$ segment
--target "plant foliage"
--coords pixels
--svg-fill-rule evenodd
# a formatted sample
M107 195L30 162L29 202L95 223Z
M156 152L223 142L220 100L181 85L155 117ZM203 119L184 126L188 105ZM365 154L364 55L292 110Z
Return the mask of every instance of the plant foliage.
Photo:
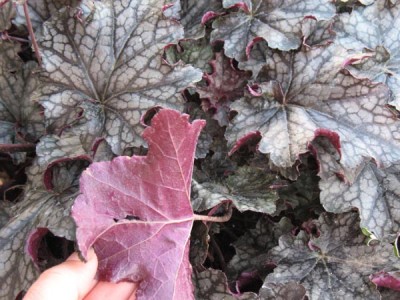
M137 299L400 299L400 188L400 99L400 2L396 0L215 0L205 1L183 0L40 0L32 1L0 0L0 299L14 299L22 295L41 272L65 259L76 247L84 257L92 246L99 257L98 273L101 280L116 281L127 280L139 283Z

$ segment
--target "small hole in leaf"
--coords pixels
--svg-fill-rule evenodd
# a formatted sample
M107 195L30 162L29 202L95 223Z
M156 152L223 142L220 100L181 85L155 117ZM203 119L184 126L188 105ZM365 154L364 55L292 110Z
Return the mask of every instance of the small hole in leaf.
M126 217L122 219L113 218L114 222L116 222L116 223L122 220L129 220L127 221L136 220L140 220L140 218L136 216L128 215L126 215Z
M146 113L142 116L141 121L142 124L146 126L150 126L151 125L151 121L154 116L162 109L161 107L157 106L158 107L154 107L146 111Z

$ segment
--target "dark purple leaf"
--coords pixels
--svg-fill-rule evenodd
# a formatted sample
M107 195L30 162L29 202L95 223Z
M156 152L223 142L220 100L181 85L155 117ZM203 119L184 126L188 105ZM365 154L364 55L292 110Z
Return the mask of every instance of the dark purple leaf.
M217 120L221 127L228 125L229 119L229 108L231 103L235 100L243 96L245 87L250 76L250 74L236 69L233 65L232 60L225 57L225 55L221 52L215 53L215 59L209 62L212 68L212 73L205 73L203 77L204 83L198 83L196 90L202 100L202 106L204 110L210 111L214 114L213 118Z
M190 124L187 115L181 115L175 110L162 110L151 120L151 126L145 129L143 137L149 144L148 156L118 157L110 162L93 163L83 174L80 181L82 194L77 198L72 210L72 214L77 224L77 236L79 248L85 258L88 250L93 245L99 260L99 279L116 282L126 280L140 283L137 299L192 299L191 268L189 261L189 238L194 216L190 201L190 188L196 142L201 129L206 125L204 121L197 120Z

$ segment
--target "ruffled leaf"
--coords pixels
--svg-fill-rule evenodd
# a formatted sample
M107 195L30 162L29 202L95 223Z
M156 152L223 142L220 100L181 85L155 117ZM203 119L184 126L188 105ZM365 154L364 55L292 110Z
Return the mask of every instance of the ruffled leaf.
M301 154L308 151L307 144L317 136L327 136L341 153L341 164L347 169L355 168L362 163L364 157L373 157L380 166L387 166L400 159L400 136L397 134L400 128L400 123L385 106L389 99L389 91L384 85L374 84L367 80L359 80L340 72L345 54L343 50L335 45L296 52L283 52L273 51L271 56L266 56L266 63L258 75L259 80L268 81L250 89L245 97L233 102L230 108L238 113L225 133L229 143L234 146L232 153L251 136L261 135L258 151L269 154L272 163L281 169L292 166Z
M140 123L141 115L151 108L161 106L183 110L183 100L179 92L191 83L200 80L201 72L190 66L177 66L173 68L163 63L161 52L164 46L181 38L183 33L181 26L174 21L165 18L162 13L163 1L150 0L146 1L130 1L127 6L121 1L94 2L91 10L84 10L81 5L78 10L66 8L45 23L42 37L39 43L45 71L42 75L43 84L37 92L35 96L45 108L45 115L51 130L58 131L80 119L80 130L99 136L104 136L115 154L121 154L126 147L140 147L145 144L140 135L143 129Z
M237 7L239 10L218 18L213 24L214 29L211 36L211 40L223 40L226 55L240 61L246 60L246 48L256 39L262 38L268 43L269 47L286 51L298 48L301 43L301 22L305 16L312 16L320 20L327 20L332 18L335 13L335 7L329 0L290 0L286 1L276 0L269 1L257 0L224 0L223 4L225 8Z

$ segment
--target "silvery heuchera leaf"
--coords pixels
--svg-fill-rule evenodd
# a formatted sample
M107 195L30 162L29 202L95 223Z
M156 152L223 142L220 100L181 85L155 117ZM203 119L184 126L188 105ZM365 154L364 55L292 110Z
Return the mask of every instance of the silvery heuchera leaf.
M0 51L2 54L0 58L0 144L29 143L33 143L37 141L44 132L44 122L39 105L30 100L30 95L38 84L38 79L35 73L37 70L37 65L33 62L22 64L17 54L19 47L15 44L4 41L0 41ZM17 162L22 162L26 157L21 153L13 154L13 159Z
M309 145L310 150L316 158L319 164L318 165L319 169L318 176L322 179L327 179L334 174L340 174L344 177L344 171L340 164L340 154L332 143L327 137L323 136L319 136L314 139ZM346 172L346 179L348 179L350 173ZM351 178L348 182L353 182L355 178Z
M28 181L23 195L21 201L17 203L13 209L13 215L18 216L11 219L4 227L0 229L0 299L15 299L16 295L22 290L27 289L36 278L38 271L25 251L25 245L28 235L34 230L39 227L48 228L54 235L66 238L70 240L74 240L75 232L75 226L71 217L69 216L70 208L78 192L78 180L80 173L88 163L81 161L70 161L53 168L52 184L53 188L52 192L46 189L43 182L43 171L35 161L33 165L28 171Z
M165 1L150 0L142 1L131 1L126 5L124 1L107 1L94 2L92 10L74 9L66 8L45 23L39 45L43 61L44 72L42 78L43 83L34 97L45 107L45 115L51 130L59 130L72 123L78 118L84 118L79 127L85 132L89 130L82 125L83 121L99 136L104 136L115 154L121 154L126 147L138 147L145 144L140 135L143 129L140 123L141 115L151 108L161 106L183 110L183 100L179 92L191 83L200 80L202 72L190 66L180 66L172 67L163 63L162 56L163 47L178 40L183 34L182 27L175 21L167 19L162 15L162 7Z
M203 266L208 254L209 244L209 226L204 222L194 222L192 230L190 237L190 244L189 259L194 268L197 266Z
M78 0L37 0L33 1L26 1L28 8L29 16L31 20L34 31L40 29L44 22L48 20L51 16L55 14L61 9L68 6L75 7L80 1ZM14 22L17 25L26 25L26 19L22 5L17 5L17 13Z
M6 0L0 1L0 33L7 30L11 27L11 19L14 17L15 13L15 7L12 1Z
M243 96L245 87L250 76L250 74L239 70L234 67L231 59L229 59L221 52L217 52L215 55L215 59L209 62L212 68L212 72L203 74L203 81L197 84L196 90L202 100L202 106L204 110L213 112L213 116L222 127L228 125L229 119L229 108L231 103L235 100Z
M195 299L203 300L210 299L238 300L254 300L258 299L256 294L248 292L238 295L234 295L229 289L226 276L222 271L218 270L211 269L207 269L201 272L193 272L193 280L195 287Z
M66 133L61 136L51 135L47 135L42 138L36 147L36 151L38 158L38 164L42 167L46 168L56 162L59 162L63 160L80 159L91 160L91 158L87 151L83 148L82 143L78 135L70 134Z
M256 39L262 38L268 43L269 47L286 51L298 48L301 43L301 22L305 16L312 16L320 20L329 20L335 15L335 7L329 0L290 0L286 1L276 0L267 1L259 0L224 0L223 4L225 8L231 8L235 7L240 9L219 18L213 22L213 31L211 35L211 40L224 40L225 54L239 61L246 60L246 48Z
M346 51L334 45L296 52L274 52L258 75L258 79L265 82L253 87L244 97L232 103L231 109L238 112L228 127L225 135L230 145L234 146L231 153L250 137L260 134L261 138L258 148L260 152L269 154L272 163L278 167L285 168L292 166L297 160L299 155L308 151L307 144L317 136L326 136L339 141L336 145L340 147L341 163L346 169L356 168L363 161L363 157L373 157L381 167L400 159L399 136L400 123L385 106L389 98L389 91L385 85L372 83L368 80L360 80L340 72Z
M364 163L353 183L350 185L334 175L329 178L320 181L321 196L320 196L321 202L327 211L337 213L348 211L355 207L359 210L361 221L360 226L367 229L380 239L387 237L396 235L400 229L400 164L397 163L385 169L378 169L374 163L370 161Z
M165 52L165 56L167 61L171 64L177 64L181 59L184 63L193 65L195 67L200 69L204 72L212 72L212 68L209 64L209 62L212 58L214 54L211 46L207 38L202 38L197 40L182 40L177 44L171 44L166 47Z
M163 12L167 16L171 16L179 19L184 28L184 37L187 39L198 39L204 37L205 33L205 23L217 15L222 13L223 8L220 0L207 1L185 0L174 0L176 1Z
M258 221L255 228L249 230L231 245L235 248L236 253L228 263L226 273L229 279L234 280L243 272L252 272L256 271L260 278L264 278L271 269L266 266L267 254L269 250L278 245L278 240L281 235L289 233L294 228L290 221L290 220L284 217L277 223L275 223L266 217L261 217Z
M280 238L279 245L270 252L271 260L277 264L273 273L268 275L264 284L283 284L294 281L304 286L310 299L353 299L357 300L374 299L380 299L376 286L369 280L368 276L379 271L392 271L398 269L400 265L398 258L394 256L392 244L382 242L371 246L366 245L366 237L362 235L359 225L358 215L354 213L335 215L323 213L316 224L321 236L309 238L304 232L300 232L296 237L285 235Z
M366 49L374 55L370 58L362 60L359 64L348 66L349 70L358 77L368 78L375 81L386 83L392 91L393 95L393 102L390 103L400 110L400 70L399 66L400 58L400 6L391 4L385 0L377 0L373 4L366 7L359 7L354 9L351 14L343 14L339 15L338 20L334 25L334 29L337 33L337 42L341 44L350 51L361 51Z
M305 299L306 292L305 288L301 285L294 282L290 282L285 284L268 284L264 285L262 289L260 290L259 295L260 299L273 300L301 300Z
M206 122L205 128L200 134L196 148L195 158L197 159L201 158L205 158L209 152L214 139L223 136L223 129L218 124L216 120L213 120L209 114L203 110L199 104L194 102L187 102L185 112L190 115L190 120L201 119L205 120Z
M150 146L146 156L120 156L109 162L93 163L82 175L80 181L81 194L76 200L72 209L72 215L77 225L77 241L82 254L86 258L88 249L93 246L99 261L98 271L99 279L116 282L124 280L139 282L138 299L193 299L191 277L191 267L189 261L189 238L194 216L190 201L190 188L196 142L199 134L206 122L196 119L191 125L188 121L189 116L170 109L163 109L151 119L151 126L144 129L143 136Z
M326 45L332 43L335 38L335 32L332 30L333 20L323 20L319 21L313 18L309 17L304 19L301 23L301 29L303 36L303 44L309 47L320 46Z
M195 211L201 211L209 209L219 204L224 200L231 200L235 206L240 211L250 210L272 214L276 208L275 202L278 198L277 193L270 187L277 178L275 174L265 172L264 170L248 166L241 166L234 173L227 177L223 178L210 178L206 181L198 182L194 178L192 185L192 205Z

